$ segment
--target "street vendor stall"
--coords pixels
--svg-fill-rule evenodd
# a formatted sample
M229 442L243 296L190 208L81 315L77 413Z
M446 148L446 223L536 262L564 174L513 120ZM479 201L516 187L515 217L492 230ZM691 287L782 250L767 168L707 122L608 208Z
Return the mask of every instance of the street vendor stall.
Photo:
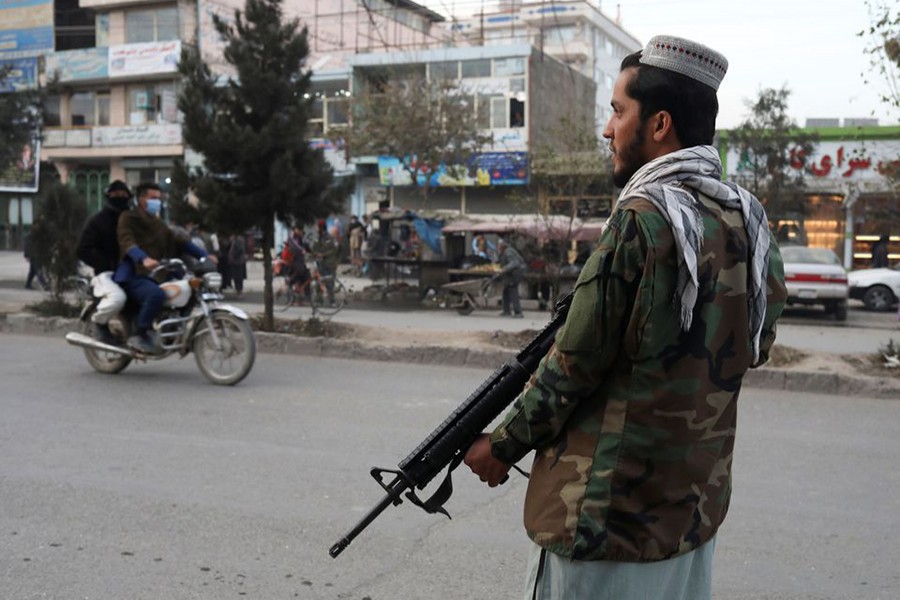
M372 235L368 241L369 251L368 260L372 269L372 279L385 279L388 287L395 285L406 279L415 279L420 293L424 294L429 289L438 289L440 285L449 281L447 273L448 264L441 242L442 220L424 218L411 211L388 210L372 213Z
M522 253L529 265L523 284L522 297L526 300L536 300L539 309L554 305L557 296L574 286L584 257L589 253L605 226L604 222L585 221L558 215L543 216L517 215L487 220L461 219L445 225L442 230L447 250L447 259L452 268L448 269L448 275L451 283L482 279L499 269L499 265L490 263L476 256L471 241L480 236L487 237L487 245L493 245L499 236L509 237Z

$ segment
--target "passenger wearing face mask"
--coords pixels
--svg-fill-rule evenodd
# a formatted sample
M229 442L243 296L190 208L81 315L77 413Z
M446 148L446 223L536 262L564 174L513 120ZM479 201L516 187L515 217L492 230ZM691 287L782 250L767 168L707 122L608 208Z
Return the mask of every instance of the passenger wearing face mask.
M121 310L126 300L125 292L113 280L113 273L119 261L120 255L117 237L117 223L120 215L128 209L132 195L127 185L119 180L114 180L105 191L107 202L99 212L88 220L79 238L76 251L78 258L93 269L94 275L91 281L94 296L100 299L92 318L94 335L99 341L109 344L117 343L108 326L109 320Z
M118 221L117 234L121 257L114 279L123 287L129 298L141 304L134 334L128 341L129 346L143 353L152 354L160 350L157 337L152 329L153 321L163 307L165 294L154 279L149 277L150 271L159 265L160 260L178 257L185 253L199 259L207 256L205 251L171 230L160 217L162 205L160 186L152 182L143 182L137 188L137 208L123 214Z

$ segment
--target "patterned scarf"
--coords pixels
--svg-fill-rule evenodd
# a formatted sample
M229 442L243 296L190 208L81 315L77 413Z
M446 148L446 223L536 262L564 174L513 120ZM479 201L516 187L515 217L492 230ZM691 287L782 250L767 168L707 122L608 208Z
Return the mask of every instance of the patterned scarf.
M642 166L630 179L621 193L613 212L620 210L637 198L648 199L659 211L672 229L679 255L678 260L679 267L676 296L673 300L680 316L681 327L685 332L691 328L693 311L698 295L698 260L703 234L703 222L694 197L689 190L693 190L714 200L727 209L741 209L747 233L751 258L751 286L748 292L750 327L754 362L758 361L760 336L766 308L766 285L769 256L769 233L766 213L756 197L736 184L721 181L722 169L718 153L713 146L693 146L662 156Z

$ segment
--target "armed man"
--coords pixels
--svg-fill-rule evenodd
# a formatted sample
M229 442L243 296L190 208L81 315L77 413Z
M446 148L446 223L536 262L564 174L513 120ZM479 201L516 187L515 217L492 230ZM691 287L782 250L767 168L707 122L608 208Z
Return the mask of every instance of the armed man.
M577 281L567 317L548 352L502 422L493 432L480 436L466 453L465 462L490 487L502 483L512 465L536 451L524 505L524 525L534 544L528 564L526 598L579 600L591 598L697 600L710 599L712 562L716 535L729 507L737 402L745 372L766 362L786 296L781 258L760 202L746 190L721 180L722 168L713 141L718 106L717 91L728 65L723 55L700 44L671 36L656 36L642 50L623 59L611 101L613 113L603 133L612 154L614 183L622 190L603 233Z

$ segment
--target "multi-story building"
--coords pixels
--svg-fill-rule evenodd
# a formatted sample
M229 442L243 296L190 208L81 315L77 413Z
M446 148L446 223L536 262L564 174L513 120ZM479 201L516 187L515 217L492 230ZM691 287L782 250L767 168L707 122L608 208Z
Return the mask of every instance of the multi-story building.
M359 192L365 200L365 213L376 207L386 194L389 204L411 209L424 208L461 213L510 213L521 212L509 193L529 182L529 155L536 147L564 146L562 123L589 121L595 94L594 82L528 44L513 45L431 49L414 52L377 53L357 55L351 58L354 93L360 90L370 72L387 73L395 72L453 84L465 94L482 132L490 134L494 142L478 152L467 167L465 176L451 176L452 165L446 165L448 176L433 178L431 185L435 187L426 201L399 163L401 157L354 157L361 183Z
M504 0L495 12L481 14L451 23L452 30L473 45L486 45L520 43L531 44L543 52L558 59L594 81L596 86L594 119L598 138L609 116L609 103L621 60L629 54L642 48L642 44L603 12L597 3L587 0L556 0L523 3L519 0Z
M177 159L193 160L183 142L177 100L179 81L176 66L183 45L195 45L214 71L226 72L221 41L213 25L213 14L227 21L244 5L243 0L17 0L0 7L0 66L11 64L15 71L7 82L8 88L34 86L41 72L45 81L57 76L62 92L49 100L39 157L57 169L61 179L79 189L91 213L103 204L102 192L111 179L123 179L131 185L149 178L165 184ZM316 73L315 90L320 117L315 120L323 136L329 125L345 122L349 71L345 58L357 53L413 48L447 43L449 31L435 26L443 17L409 0L285 0L285 17L296 18L309 30L311 55L306 65ZM4 246L16 245L32 220L31 198L37 187L36 178L33 187L4 188L0 182L0 220L1 230L18 232L1 240Z

